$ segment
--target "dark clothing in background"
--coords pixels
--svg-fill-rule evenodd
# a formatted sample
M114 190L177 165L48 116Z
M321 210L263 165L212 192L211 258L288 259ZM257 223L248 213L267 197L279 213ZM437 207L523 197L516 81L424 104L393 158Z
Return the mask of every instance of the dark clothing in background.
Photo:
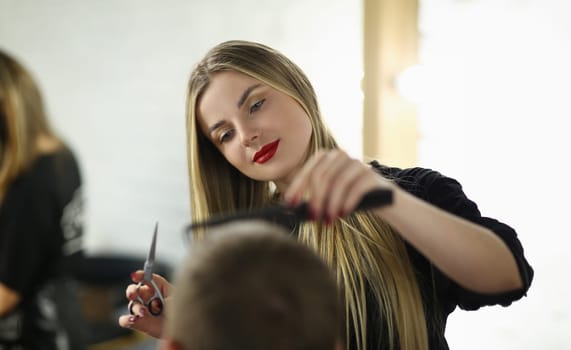
M83 333L76 286L72 277L74 269L78 268L82 258L83 202L80 171L76 160L70 149L62 148L54 153L40 156L29 169L15 180L8 190L0 207L0 282L19 293L22 299L17 308L0 319L0 349L82 349L85 345L79 335Z
M487 305L498 305L507 306L524 296L529 288L533 277L533 271L524 256L523 249L514 230L510 227L494 219L482 216L476 204L466 197L460 184L455 180L430 169L418 168L403 169L386 167L376 162L370 163L380 174L395 181L402 188L413 195L446 211L488 228L496 234L508 247L515 257L524 287L519 290L493 295L486 295L472 292L460 286L445 275L412 246L407 244L408 253L416 272L426 314L430 350L437 350L448 349L448 345L444 336L447 317L456 307L466 310L474 310ZM380 318L376 303L370 294L368 307L367 336L367 349L389 349L386 325L384 320ZM349 349L356 349L355 340L351 339Z

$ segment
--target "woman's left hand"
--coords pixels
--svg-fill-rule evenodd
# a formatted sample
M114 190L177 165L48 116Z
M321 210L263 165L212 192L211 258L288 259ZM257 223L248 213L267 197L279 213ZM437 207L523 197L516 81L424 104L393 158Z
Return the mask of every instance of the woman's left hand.
M126 287L126 298L134 304L129 306L130 314L120 316L118 322L121 327L135 329L156 338L162 338L163 324L165 320L165 311L156 317L151 314L146 306L136 301L139 296L144 300L149 300L155 294L155 290L146 285L138 287L138 283L144 278L144 271L139 270L132 273L131 276L133 283ZM160 289L160 291L164 298L167 305L163 305L166 309L170 300L173 287L165 278L157 274L153 274L153 279Z
M321 150L311 157L296 176L284 194L284 199L292 206L296 205L303 201L309 201L311 213L313 220L321 219L328 223L337 218L353 212L365 194L376 189L393 188L394 184L381 176L369 166L358 160L350 157L343 150L336 149L332 150Z

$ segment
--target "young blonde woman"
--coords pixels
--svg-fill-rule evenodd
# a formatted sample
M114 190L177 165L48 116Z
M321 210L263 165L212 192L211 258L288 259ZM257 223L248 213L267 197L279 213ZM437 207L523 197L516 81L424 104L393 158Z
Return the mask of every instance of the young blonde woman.
M80 336L86 331L77 327L81 324L78 296L72 280L72 267L77 265L82 256L82 210L81 179L78 164L72 152L50 128L39 89L31 75L15 58L0 50L0 349L84 349L86 340Z
M196 221L241 209L262 207L276 201L284 201L292 205L309 201L314 221L294 228L300 241L313 248L333 270L345 305L347 345L348 349L448 349L444 335L447 316L457 307L473 311L484 305L507 305L525 295L534 273L525 259L514 229L496 220L482 216L475 203L467 198L458 182L435 171L422 168L400 169L353 159L340 149L322 121L315 93L305 74L283 54L262 44L242 41L228 41L215 46L194 69L189 82L187 106L188 150L192 219ZM162 319L148 317L145 308L138 304L133 315L121 317L120 324L160 336ZM354 212L356 205L365 194L376 189L391 189L394 197L392 205L365 212ZM128 286L127 297L132 300L135 295L134 286ZM133 275L133 281L139 281L139 272Z

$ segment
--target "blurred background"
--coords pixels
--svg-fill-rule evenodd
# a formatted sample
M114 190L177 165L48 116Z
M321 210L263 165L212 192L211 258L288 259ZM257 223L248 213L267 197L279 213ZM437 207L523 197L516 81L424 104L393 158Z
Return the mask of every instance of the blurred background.
M229 38L259 41L281 50L303 68L316 88L324 116L342 146L356 158L375 159L392 166L424 166L460 180L467 194L478 203L483 213L509 223L517 230L536 275L527 297L508 308L489 307L476 312L455 311L449 319L447 335L451 349L560 349L571 345L571 287L563 270L570 265L565 253L570 232L567 220L571 191L567 177L571 171L565 151L571 149L567 120L571 115L571 4L566 0L315 0L296 1L260 0L167 0L159 2L150 0L55 0L47 2L28 0L0 0L0 45L26 65L38 81L55 128L75 151L82 166L87 207L85 245L89 255L133 258L124 265L127 271L146 254L155 222L159 222L158 258L167 270L176 266L186 252L181 230L189 220L184 107L186 83L193 65L214 45ZM137 338L137 343L99 342L92 349L155 347L154 341ZM111 287L89 288L89 294L99 299Z

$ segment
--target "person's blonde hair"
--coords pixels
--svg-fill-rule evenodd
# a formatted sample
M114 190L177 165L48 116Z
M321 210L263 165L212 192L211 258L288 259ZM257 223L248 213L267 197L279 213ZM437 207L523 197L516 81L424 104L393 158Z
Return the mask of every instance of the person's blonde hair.
M388 328L388 342L391 348L412 349L428 349L428 341L426 319L418 283L403 240L389 225L376 216L368 213L357 213L338 220L328 226L317 223L302 224L299 228L299 240L313 248L331 267L335 273L345 301L346 334L354 333L358 349L363 350L367 348L367 293L369 287ZM314 89L302 70L279 51L258 43L242 41L227 41L212 48L193 70L189 82L187 100L187 141L191 203L191 215L193 220L203 220L215 214L232 212L239 209L260 207L272 200L273 196L269 183L249 179L228 163L220 152L201 132L197 123L197 109L202 95L207 88L212 77L219 72L231 70L248 75L292 97L306 112L311 122L313 130L307 157L321 149L333 149L338 147L322 120ZM200 238L203 234L198 232L195 238Z
M30 73L15 59L6 53L0 50L0 204L11 182L31 165L38 155L37 141L39 136L43 135L58 140L50 128L39 89Z

